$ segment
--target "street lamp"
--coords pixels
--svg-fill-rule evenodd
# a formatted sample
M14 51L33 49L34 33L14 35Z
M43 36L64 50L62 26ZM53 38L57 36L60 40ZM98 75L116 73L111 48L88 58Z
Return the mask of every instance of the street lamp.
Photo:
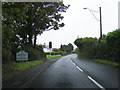
M88 9L97 21L100 21L100 39L102 39L102 18L101 11L101 7L99 7L99 12L97 11L91 10L88 8L82 8L84 9ZM100 14L100 20L98 20L94 14L92 13L95 12L101 13Z

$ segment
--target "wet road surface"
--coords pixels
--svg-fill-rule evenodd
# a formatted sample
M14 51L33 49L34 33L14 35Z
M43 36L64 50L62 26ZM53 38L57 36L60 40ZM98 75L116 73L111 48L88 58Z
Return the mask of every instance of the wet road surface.
M118 69L116 68L111 67L104 65L93 62L82 60L78 59L76 55L75 54L71 54L63 57L54 63L47 69L41 73L33 80L29 86L29 88L98 88L98 90L105 90L105 88L118 88Z

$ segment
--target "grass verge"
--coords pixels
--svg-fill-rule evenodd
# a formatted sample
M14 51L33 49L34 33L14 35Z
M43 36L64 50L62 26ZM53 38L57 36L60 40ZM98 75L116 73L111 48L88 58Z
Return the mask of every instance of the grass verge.
M94 61L98 63L100 63L112 66L119 67L120 65L119 63L111 61L99 59L95 59Z
M34 66L36 66L40 64L44 63L44 60L34 60L34 61L20 62L11 62L4 64L2 64L2 80L4 81L16 75L17 74L18 74L23 71L28 69ZM52 56L48 55L46 56L47 58L47 60L49 60L57 58L63 56L61 55L50 55Z
M49 60L61 57L63 56L59 54L60 55L50 55L52 56L48 55L47 56L48 61Z
M2 80L4 81L12 77L17 74L18 74L23 71L34 66L41 64L45 61L41 60L36 60L34 61L20 62L12 62L5 64L2 65Z

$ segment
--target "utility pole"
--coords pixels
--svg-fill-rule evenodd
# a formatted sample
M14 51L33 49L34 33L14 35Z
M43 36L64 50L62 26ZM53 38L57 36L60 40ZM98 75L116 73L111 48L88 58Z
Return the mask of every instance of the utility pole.
M99 7L99 12L94 10L90 10L89 8L82 8L84 9L88 9L97 21L100 21L100 36L99 40L103 39L102 38L102 16L101 11L101 7ZM98 20L96 16L95 16L93 12L97 12L100 13L100 20Z
M100 17L100 39L102 39L102 18L101 11L101 7L99 7Z

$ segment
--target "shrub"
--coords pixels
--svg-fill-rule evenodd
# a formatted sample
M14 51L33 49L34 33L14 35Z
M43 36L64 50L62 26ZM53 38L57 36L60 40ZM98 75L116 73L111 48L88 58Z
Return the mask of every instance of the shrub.
M28 53L29 60L31 61L32 60L36 60L41 59L46 57L45 53L43 51L42 47L40 46L33 47L31 46L28 47L24 46L24 50Z
M77 55L78 54L80 58L96 59L105 59L114 61L119 62L120 58L120 29L118 29L112 32L109 32L106 36L105 34L102 40L98 40L97 38L85 37L87 38L78 38L74 41L75 45L80 49L77 51Z
M12 55L11 51L6 49L7 48L2 48L2 61L3 63L10 62L12 59Z

